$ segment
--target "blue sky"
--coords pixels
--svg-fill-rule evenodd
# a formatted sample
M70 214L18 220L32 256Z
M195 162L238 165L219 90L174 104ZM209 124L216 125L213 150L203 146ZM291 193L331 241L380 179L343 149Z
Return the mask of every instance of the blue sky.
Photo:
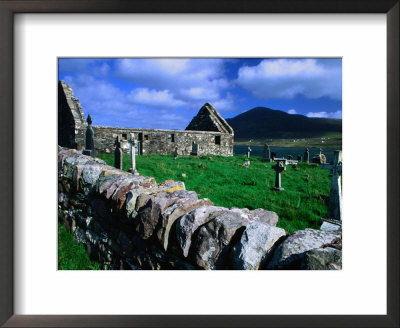
M315 117L342 118L342 59L288 58L275 58L271 59L255 58L152 58L138 59L134 58L92 59L65 58L59 60L59 79L64 80L72 86L76 97L80 100L85 116L91 114L94 125L100 125L145 128L184 129L205 102L210 102L224 118L231 118L254 107L261 106L284 111L290 114L298 114Z

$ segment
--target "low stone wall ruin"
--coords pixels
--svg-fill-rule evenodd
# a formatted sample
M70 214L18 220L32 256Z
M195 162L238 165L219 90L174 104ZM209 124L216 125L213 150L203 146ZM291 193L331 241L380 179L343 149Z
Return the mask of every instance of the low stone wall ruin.
M186 191L184 183L170 180L157 184L154 178L133 175L106 165L102 160L83 155L77 150L59 147L58 156L58 193L59 221L72 233L78 242L82 242L91 258L99 262L103 269L341 269L341 245L340 232L332 232L307 229L290 234L277 226L278 217L276 213L262 209L251 210L216 206L207 198L199 199L194 191Z
M100 152L111 153L115 150L114 142L118 135L121 139L121 147L124 153L129 153L129 142L130 134L136 141L136 154L141 154L145 155L152 154L172 154L177 146L179 156L188 156L192 151L192 142L198 144L198 156L206 155L233 156L233 135L225 133L208 131L169 130L155 129L148 129L126 128L98 126L94 125L93 128L95 136L95 149ZM81 144L78 143L78 149L84 148L84 140L80 140Z

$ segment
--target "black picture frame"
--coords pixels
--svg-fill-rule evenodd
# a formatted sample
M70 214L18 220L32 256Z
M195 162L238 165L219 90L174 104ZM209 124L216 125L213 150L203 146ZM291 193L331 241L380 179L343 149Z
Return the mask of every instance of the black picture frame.
M242 327L399 327L399 189L399 20L399 0L393 0L220 0L187 1L183 0L94 0L90 1L58 0L21 1L17 0L0 0L0 147L5 155L1 161L0 180L0 323L6 327L109 327L160 327L164 326L183 327ZM345 315L296 315L286 316L270 315L238 316L216 315L211 316L163 315L138 316L120 315L116 316L60 315L14 315L13 281L13 204L14 196L13 175L19 173L14 171L13 154L14 149L13 142L14 125L19 123L14 121L13 110L13 16L17 13L132 13L385 13L387 18L387 252L387 315Z

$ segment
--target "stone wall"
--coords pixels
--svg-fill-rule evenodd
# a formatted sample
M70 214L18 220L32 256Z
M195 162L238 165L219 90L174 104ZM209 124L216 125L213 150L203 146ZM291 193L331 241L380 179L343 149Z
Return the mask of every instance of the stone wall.
M63 81L59 81L58 88L58 145L70 148L83 149L85 144L85 134L87 125L80 102L74 95L72 88Z
M169 130L144 129L126 128L122 128L99 126L93 126L95 137L95 146L96 150L109 153L115 148L114 144L117 134L122 138L121 147L125 153L129 152L129 145L128 140L131 134L136 141L136 153L140 155L155 154L172 154L177 146L179 155L190 155L192 148L192 142L198 144L198 155L208 155L233 156L233 136L229 134L217 132L191 131Z
M251 210L234 208L230 209L216 206L207 198L198 199L196 192L185 190L184 183L168 180L160 184L150 177L135 176L107 165L102 160L83 155L77 150L58 147L58 192L59 221L72 233L78 242L82 242L91 258L98 261L103 269L341 269L341 244L340 233L309 229L298 231L291 235L276 226L279 217L276 213L262 209Z

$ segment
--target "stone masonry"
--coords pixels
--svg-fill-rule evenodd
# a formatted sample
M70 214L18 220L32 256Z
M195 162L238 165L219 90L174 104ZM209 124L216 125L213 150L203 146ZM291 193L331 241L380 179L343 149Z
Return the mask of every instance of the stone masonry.
M98 126L93 126L95 137L95 149L105 152L112 152L114 148L114 142L117 135L122 136L121 143L121 148L125 153L129 153L129 137L131 134L136 141L136 154L140 155L157 154L161 155L168 154L172 155L177 146L180 155L190 155L192 148L192 142L198 143L198 155L208 155L233 156L233 135L218 132L200 131L167 130L157 129L147 129L125 128Z
M100 159L84 155L78 150L58 147L58 219L74 236L75 240L84 244L86 251L92 259L98 261L103 269L187 269L244 269L248 270L265 269L325 269L341 269L341 243L339 231L324 231L309 229L298 231L290 235L283 229L276 227L278 214L264 209L228 208L216 206L207 198L199 199L195 192L186 190L183 182L168 180L158 185L154 178L131 174L107 165Z
M83 113L82 107L78 99L74 95L72 88L63 81L59 81L58 88L58 144L65 147L79 149L83 149L85 146L85 136L87 123Z

